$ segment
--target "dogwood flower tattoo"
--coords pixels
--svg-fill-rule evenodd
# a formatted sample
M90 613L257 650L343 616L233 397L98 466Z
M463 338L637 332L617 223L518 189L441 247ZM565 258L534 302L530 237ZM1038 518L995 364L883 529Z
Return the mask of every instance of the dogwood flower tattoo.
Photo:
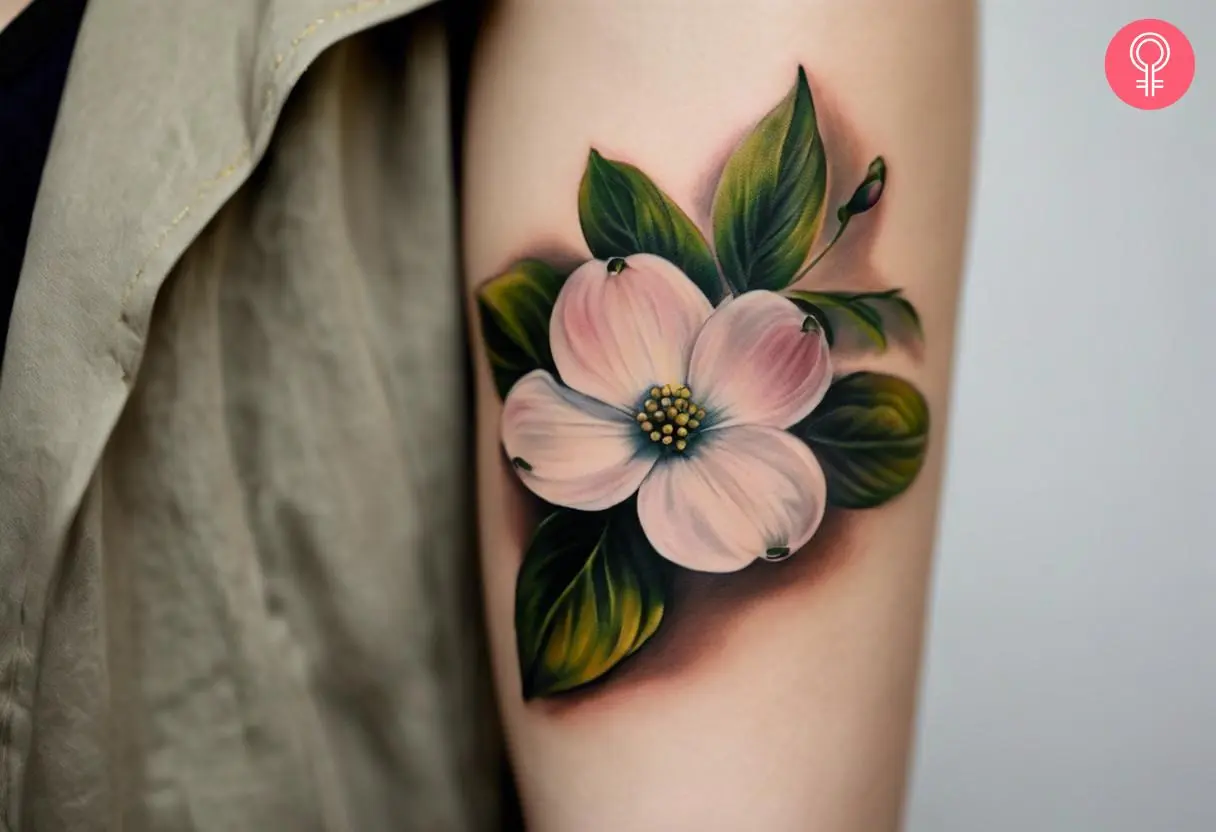
M836 233L812 258L826 211L828 166L806 75L800 68L795 86L735 150L723 171L712 206L713 250L691 218L636 167L591 153L579 193L579 219L592 257L567 274L540 260L523 260L480 288L478 304L488 357L503 404L501 444L520 481L549 508L524 556L516 587L517 646L525 699L576 689L597 680L644 645L660 627L678 569L723 574L791 557L811 540L828 510L873 508L901 494L917 476L924 458L929 409L914 386L896 377L864 371L833 378L832 351L864 345L881 352L893 341L920 337L919 315L898 290L835 292L792 289L829 252L854 217L874 208L886 190L887 166L881 156L870 165L855 192L836 212Z
M825 476L807 445L784 430L808 415L822 399L831 378L827 341L820 327L791 301L768 291L751 292L725 302L716 310L682 271L653 254L591 261L573 271L557 298L550 324L551 350L562 386L545 370L535 370L514 385L505 402L501 438L526 486L551 504L590 511L607 509L638 493L638 516L645 535L658 554L681 566L699 571L724 572L739 570L758 558L783 556L807 543L823 516L826 500Z

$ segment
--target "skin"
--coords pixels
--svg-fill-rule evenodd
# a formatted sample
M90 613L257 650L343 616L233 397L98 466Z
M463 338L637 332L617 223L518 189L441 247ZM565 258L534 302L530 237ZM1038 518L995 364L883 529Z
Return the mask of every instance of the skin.
M785 94L799 63L811 76L833 175L831 206L847 198L871 158L882 153L892 170L881 208L857 220L803 288L902 287L923 315L926 343L918 355L899 350L866 357L865 367L906 377L927 396L933 417L929 459L912 489L878 510L837 514L779 571L752 570L725 584L690 575L680 587L680 618L606 684L567 698L526 703L520 698L512 613L515 576L535 518L499 447L499 409L480 342L476 342L480 510L487 610L502 711L530 828L544 832L633 829L869 832L898 829L915 704L925 591L936 518L970 170L973 96L973 8L967 0L927 0L917 3L810 0L687 3L674 0L520 0L497 5L477 47L467 127L464 214L466 269L471 290L524 254L568 250L584 256L575 197L589 147L641 166L706 229L712 176L743 132Z
M33 0L0 0L0 29L4 28Z

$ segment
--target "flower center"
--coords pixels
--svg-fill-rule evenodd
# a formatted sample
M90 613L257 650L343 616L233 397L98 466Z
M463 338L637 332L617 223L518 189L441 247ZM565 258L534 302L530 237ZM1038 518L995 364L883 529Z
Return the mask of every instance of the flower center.
M706 416L706 411L692 399L692 391L682 383L651 387L646 393L636 415L640 429L650 442L660 445L675 452L683 452L695 436Z

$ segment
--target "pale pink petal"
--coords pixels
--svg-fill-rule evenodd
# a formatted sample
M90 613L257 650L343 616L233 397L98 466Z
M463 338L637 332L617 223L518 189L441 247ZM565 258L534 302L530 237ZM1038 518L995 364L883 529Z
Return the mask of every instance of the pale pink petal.
M658 447L645 442L636 424L628 415L559 385L548 372L538 369L521 378L511 389L504 404L502 419L502 442L506 452L522 482L539 497L553 504L587 511L605 509L631 496L655 463Z
M550 322L551 349L559 375L566 385L601 401L627 409L636 409L646 389L654 385L683 382L695 334L714 310L704 295L686 275L668 261L653 255L639 254L625 258L626 267L611 275L605 261L592 260L573 271L560 292Z
M769 291L752 291L724 303L705 324L693 349L687 383L695 400L713 413L712 424L715 428L739 424L756 424L782 428L791 426L810 413L821 400L831 382L831 366L826 339L820 327L789 300Z
M638 501L640 523L649 541L662 556L688 569L707 572L728 572L742 569L757 559L781 560L805 545L820 524L826 505L826 483L822 469L807 446L789 433L771 427L739 426L713 431L701 437L686 457L675 455L664 457L641 485Z

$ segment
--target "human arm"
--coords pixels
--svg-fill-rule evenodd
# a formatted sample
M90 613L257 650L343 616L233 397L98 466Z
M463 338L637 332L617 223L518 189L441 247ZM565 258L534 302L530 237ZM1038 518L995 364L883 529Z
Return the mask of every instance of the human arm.
M480 498L487 610L503 712L528 817L537 830L663 829L872 830L896 827L912 717L925 581L933 535L970 164L972 11L962 0L915 4L802 2L730 3L502 3L485 27L474 68L466 147L464 217L478 379ZM707 416L676 459L679 426L623 434L595 419L646 414L650 386L683 384ZM695 346L730 293L757 307L750 325ZM702 308L654 262L629 255L629 246L665 255L706 297ZM853 203L838 244L800 278L837 233L840 206ZM843 295L897 289L917 313L919 325L893 297ZM880 156L886 169L880 196L871 162ZM808 128L800 67L814 114Z

